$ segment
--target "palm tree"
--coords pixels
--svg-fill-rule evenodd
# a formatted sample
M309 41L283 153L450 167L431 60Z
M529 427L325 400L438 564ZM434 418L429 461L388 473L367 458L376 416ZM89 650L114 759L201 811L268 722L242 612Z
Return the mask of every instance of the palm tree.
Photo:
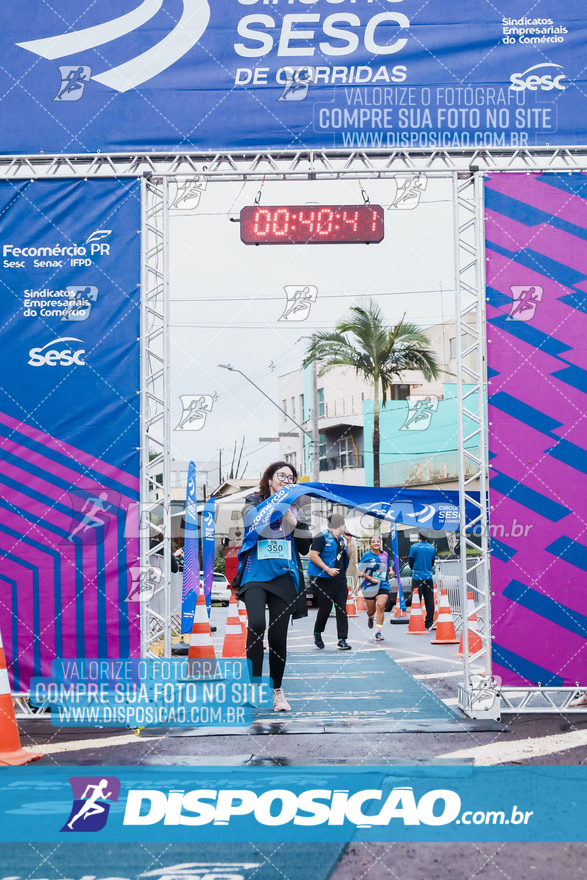
M304 360L304 368L316 360L320 364L319 375L323 375L336 366L352 367L359 376L373 385L374 400L373 411L374 420L373 437L374 485L380 486L380 391L383 404L387 402L388 389L406 370L420 370L428 381L438 377L441 371L433 352L428 349L429 341L424 331L412 323L403 319L398 323L389 327L378 304L370 299L352 306L348 315L341 320L332 331L324 331L314 334Z

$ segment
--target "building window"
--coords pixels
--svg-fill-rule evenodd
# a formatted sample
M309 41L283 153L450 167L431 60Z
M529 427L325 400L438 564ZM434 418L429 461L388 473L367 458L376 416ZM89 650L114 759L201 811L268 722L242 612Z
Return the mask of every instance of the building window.
M356 461L352 439L349 435L338 439L338 444L339 466L343 468L348 467L353 467Z
M287 413L287 401L288 400L284 399L282 401L282 410L283 410L286 415Z
M317 391L318 413L318 417L325 417L324 388L318 388Z
M410 395L410 384L392 384L390 391L391 391L390 398L392 400L407 400Z
M295 397L291 397L291 415L295 420L296 415L295 406Z
M322 459L326 457L326 435L322 434L319 434L319 458Z
M300 418L301 422L305 422L304 400L304 394L300 394L299 399L300 414Z
M457 354L456 347L456 337L450 339L450 359L455 359ZM463 349L469 346L469 338L467 334L463 334L461 337L461 344Z

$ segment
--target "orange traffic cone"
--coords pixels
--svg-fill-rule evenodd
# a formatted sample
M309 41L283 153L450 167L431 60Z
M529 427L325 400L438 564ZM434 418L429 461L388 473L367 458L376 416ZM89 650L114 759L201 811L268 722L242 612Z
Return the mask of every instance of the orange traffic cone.
M349 584L348 589L346 605L346 609L347 617L353 617L358 616L356 607L354 599L352 595L350 586Z
M436 639L432 640L431 644L457 644L458 640L456 635L446 588L441 588L441 595L439 611L437 621Z
M244 637L246 642L248 627L248 618L244 602L239 601L238 606L239 616Z
M438 591L436 587L434 590L434 600L435 608L433 622L431 628L432 630L436 630L437 622L439 615L439 610Z
M228 613L222 653L222 658L244 658L246 655L246 643L238 611L237 603L235 597L231 596L228 609Z
M364 598L361 591L359 590L356 601L357 612L366 611L366 606Z
M211 632L207 609L203 590L201 588L198 594L188 655L188 660L215 659L215 653L212 641Z
M413 589L411 609L409 619L409 625L406 634L426 634L426 632L422 610L421 602L417 588Z
M18 730L10 688L5 656L0 633L0 765L7 765L12 766L26 764L43 757L42 753L31 753L21 748Z
M474 606L474 599L472 591L468 591L467 596L467 612L469 625L468 632L468 640L469 656L477 653L482 650L483 644L480 636L478 632L478 622ZM458 652L453 656L462 657L464 653L463 645L464 641L464 627L461 633Z

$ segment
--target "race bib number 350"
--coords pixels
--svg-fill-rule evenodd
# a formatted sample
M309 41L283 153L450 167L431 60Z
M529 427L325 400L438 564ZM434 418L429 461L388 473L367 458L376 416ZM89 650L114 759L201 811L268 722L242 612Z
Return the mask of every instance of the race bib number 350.
M287 560L291 559L291 544L286 538L281 539L273 539L263 540L258 542L258 560L272 559Z

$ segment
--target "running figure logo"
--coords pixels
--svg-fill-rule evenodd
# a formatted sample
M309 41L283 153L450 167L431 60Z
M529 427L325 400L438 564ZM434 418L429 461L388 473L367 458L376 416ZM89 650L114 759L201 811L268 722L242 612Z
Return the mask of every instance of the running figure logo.
M94 545L103 543L107 535L112 517L116 520L120 510L121 497L118 492L108 489L93 490L75 489L67 492L73 508L72 520L67 534L60 543L68 543Z
M59 69L61 77L61 84L58 92L53 101L75 101L80 100L84 92L85 86L91 80L91 67L84 65L60 65Z
M396 194L392 202L389 207L389 210L410 210L414 209L419 205L421 197L427 186L427 179L425 176L415 175L402 179L398 179L396 183Z
M65 825L59 831L64 832L95 832L101 830L106 824L111 804L107 801L117 802L120 792L120 780L115 777L73 777L68 780L72 788L74 800L70 815Z
M99 290L97 286L91 285L68 285L64 288L67 292L68 300L60 321L75 322L86 321L90 314L93 304L97 302Z
M177 181L175 184L176 191L174 196L170 201L169 208L178 211L190 212L198 208L202 194L207 189L207 178L202 175L182 181Z
M204 426L208 415L212 410L215 398L211 395L181 395L180 399L183 411L178 424L174 430L193 431L200 431Z
M287 301L282 314L278 320L281 321L291 321L300 322L306 320L310 313L312 303L316 302L318 293L317 287L310 285L289 285L284 287Z
M513 299L509 315L508 315L505 320L522 321L528 322L533 319L535 314L538 303L542 301L543 295L543 288L538 286L526 286L511 286L510 289Z
M438 398L432 395L422 398L411 398L407 401L408 405L408 412L404 423L400 430L422 431L427 429L431 422L432 417L438 408Z
M314 80L315 74L315 68L311 66L306 66L294 69L285 68L286 74L286 78L284 88L277 101L302 101L307 97L309 86Z

